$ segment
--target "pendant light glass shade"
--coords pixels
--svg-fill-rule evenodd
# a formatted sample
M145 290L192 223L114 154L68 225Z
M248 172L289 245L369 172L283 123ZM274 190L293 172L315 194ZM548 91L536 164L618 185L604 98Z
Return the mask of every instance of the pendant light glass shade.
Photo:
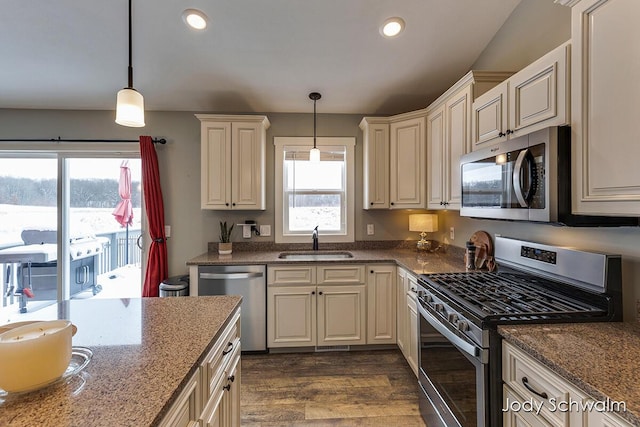
M139 92L132 88L124 88L118 92L117 96L116 117L115 122L120 125L131 127L145 127L144 114L144 98Z
M130 127L145 127L144 114L144 100L142 95L134 89L133 84L132 49L132 0L128 0L128 33L129 37L128 44L128 85L117 93L116 116L115 122L120 125Z
M320 161L320 150L317 148L313 148L310 150L309 157L310 162L315 163L321 162Z

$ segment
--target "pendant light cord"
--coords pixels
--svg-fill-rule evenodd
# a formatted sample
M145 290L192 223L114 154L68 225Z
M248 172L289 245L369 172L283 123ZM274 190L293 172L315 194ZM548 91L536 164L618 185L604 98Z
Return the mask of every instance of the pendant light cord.
M317 92L313 92L309 94L309 98L314 101L314 108L313 113L314 121L313 140L314 144L313 148L316 149L316 104L317 100L321 98L321 94Z

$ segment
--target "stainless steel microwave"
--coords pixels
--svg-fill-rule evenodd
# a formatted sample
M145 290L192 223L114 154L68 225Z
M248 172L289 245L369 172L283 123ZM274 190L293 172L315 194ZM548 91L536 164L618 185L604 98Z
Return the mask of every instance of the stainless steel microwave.
M461 156L461 174L462 196L460 215L470 217L541 222L549 222L572 226L638 226L638 218L601 217L591 216L573 215L571 209L571 129L566 126L547 128Z

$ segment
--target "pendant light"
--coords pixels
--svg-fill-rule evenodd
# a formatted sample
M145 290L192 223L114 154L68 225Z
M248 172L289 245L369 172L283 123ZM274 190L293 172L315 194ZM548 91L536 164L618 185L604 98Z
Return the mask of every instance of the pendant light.
M132 0L129 0L129 49L128 82L128 86L119 91L117 95L116 116L115 122L121 125L131 127L145 127L144 116L144 100L142 95L133 88L132 48Z
M321 98L321 94L317 92L313 92L309 94L309 98L314 101L314 119L313 142L313 148L310 150L309 157L310 162L318 163L320 160L320 151L317 147L316 142L316 101Z

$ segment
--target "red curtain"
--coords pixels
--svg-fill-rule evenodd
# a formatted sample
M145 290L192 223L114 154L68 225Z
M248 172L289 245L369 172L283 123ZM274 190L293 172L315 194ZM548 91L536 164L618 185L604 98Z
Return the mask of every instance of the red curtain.
M168 268L163 201L157 156L151 136L140 136L140 143L143 189L145 204L148 220L148 225L151 241L142 295L144 297L159 297L159 284L168 277Z

